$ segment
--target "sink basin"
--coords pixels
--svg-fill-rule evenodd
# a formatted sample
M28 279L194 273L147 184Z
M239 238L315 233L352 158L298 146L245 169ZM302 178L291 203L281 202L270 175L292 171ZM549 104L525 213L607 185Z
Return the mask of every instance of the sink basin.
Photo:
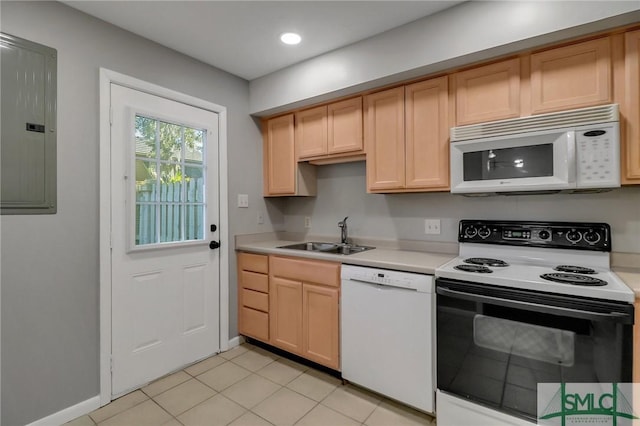
M279 248L308 251L317 252L339 254L348 255L373 249L376 247L366 246L361 246L349 244L318 242L303 242L305 243L300 243L277 247Z

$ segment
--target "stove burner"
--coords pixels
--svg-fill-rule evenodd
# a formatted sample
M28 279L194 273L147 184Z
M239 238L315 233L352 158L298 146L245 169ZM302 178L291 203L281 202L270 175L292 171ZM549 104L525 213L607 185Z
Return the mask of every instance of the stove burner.
M554 268L554 270L562 272L568 272L580 274L594 274L597 272L593 269L589 268L580 266L566 265L559 265Z
M467 272L484 273L492 273L493 271L487 267L485 266L472 265L468 265L462 264L464 265L458 265L454 266L454 270L455 269Z
M509 264L501 260L489 258L483 258L475 257L473 258L469 258L464 260L464 262L475 265L479 265L497 267L505 267Z
M608 284L606 281L593 277L584 275L580 275L565 273L552 273L548 274L542 274L540 277L547 280L565 284L579 285L584 286L604 286Z

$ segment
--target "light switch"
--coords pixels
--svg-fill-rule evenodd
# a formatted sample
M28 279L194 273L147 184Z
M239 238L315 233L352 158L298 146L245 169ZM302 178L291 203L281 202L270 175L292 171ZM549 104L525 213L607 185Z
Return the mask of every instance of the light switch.
M238 199L237 206L240 208L247 208L249 207L248 194L238 194Z

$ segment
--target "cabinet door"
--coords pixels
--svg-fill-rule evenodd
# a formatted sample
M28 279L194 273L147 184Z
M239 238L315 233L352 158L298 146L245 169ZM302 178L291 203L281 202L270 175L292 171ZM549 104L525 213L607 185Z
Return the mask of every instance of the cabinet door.
M366 168L368 191L373 192L388 189L399 189L404 187L405 181L405 173L404 169L405 157L404 100L404 87L400 87L365 96L365 148L367 153Z
M611 60L610 53L610 39L606 37L577 44L531 54L531 106L533 114L598 105L612 102Z
M405 86L406 175L406 187L439 190L447 190L449 186L449 146L448 81L447 76Z
M358 97L327 105L328 119L328 154L363 151L362 106L362 98Z
M327 154L327 105L302 111L295 113L295 134L297 154L298 158L301 159Z
M339 371L340 366L339 357L339 289L314 285L304 283L303 288L303 356L311 360Z
M623 183L640 183L640 30L636 31L625 33L625 96L626 94L625 105L621 106L626 119L626 132L622 137L621 158L623 173Z
M268 120L263 127L265 132L263 136L264 142L264 195L293 195L296 191L296 164L294 142L294 117L292 113L291 114Z
M519 117L520 113L520 60L516 58L455 73L453 79L455 86L456 110L456 125L465 125L482 122Z
M271 276L270 281L269 303L270 319L270 343L275 346L296 354L302 354L302 283L299 282Z

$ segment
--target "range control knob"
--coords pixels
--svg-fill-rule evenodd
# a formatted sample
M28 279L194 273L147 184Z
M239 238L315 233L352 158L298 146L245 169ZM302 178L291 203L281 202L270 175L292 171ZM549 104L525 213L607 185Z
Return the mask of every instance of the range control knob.
M490 236L491 235L491 231L488 227L484 226L477 231L479 232L477 232L480 237L484 239Z
M470 225L468 226L467 226L464 232L465 236L469 237L467 238L472 238L476 236L478 232L475 226L471 225Z
M547 240L549 239L551 235L549 231L547 230L542 230L538 232L538 237L543 240Z
M573 229L572 229L566 233L566 238L569 242L573 243L577 243L582 239L582 235L577 230Z
M601 238L599 233L595 231L591 229L585 233L583 237L585 241L586 241L590 244L595 244L600 241Z

